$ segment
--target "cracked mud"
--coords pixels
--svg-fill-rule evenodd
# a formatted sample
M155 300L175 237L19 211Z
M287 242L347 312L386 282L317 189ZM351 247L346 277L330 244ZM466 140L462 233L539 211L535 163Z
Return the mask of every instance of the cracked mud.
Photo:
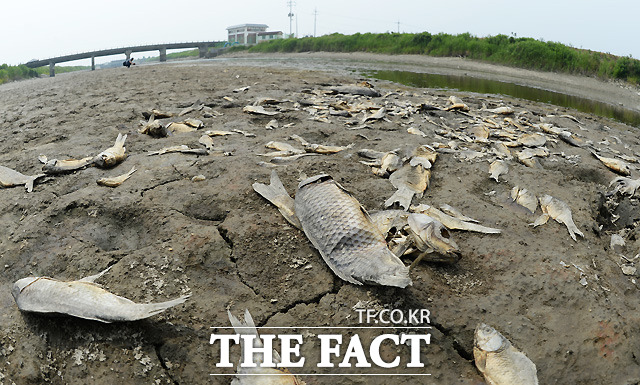
M30 175L40 172L39 154L62 159L85 157L111 145L118 133L127 134L127 159L113 170L92 168L40 180L30 194L21 187L0 190L0 384L134 383L155 384L228 384L231 377L212 377L219 353L208 344L212 326L228 326L227 309L239 314L248 308L259 326L359 326L354 306L360 302L372 307L431 310L432 342L424 351L429 384L483 384L472 360L474 327L482 321L502 332L537 365L540 384L631 384L640 382L640 358L637 278L621 273L618 256L609 251L609 227L597 231L601 195L615 175L583 150L558 141L550 152L582 156L577 163L555 154L535 169L515 164L499 185L488 178L488 162L462 161L442 153L433 169L431 185L416 203L449 204L488 225L504 229L500 236L452 232L464 257L454 266L420 263L411 273L413 285L406 289L348 285L333 274L302 232L290 226L277 210L252 190L252 182L268 183L270 168L258 166L268 140L286 141L294 133L314 142L355 147L337 154L305 157L277 168L283 183L292 195L300 177L328 172L370 211L382 209L384 201L395 192L392 185L359 162L356 150L366 148L386 151L412 144L444 141L425 117L459 128L461 116L453 112L420 112L411 123L399 116L370 124L374 127L348 131L336 118L330 124L309 119L309 113L292 107L277 117L281 128L266 130L270 119L242 113L242 107L264 97L295 100L308 98L302 89L326 89L330 85L350 84L362 79L345 71L340 62L309 70L210 61L174 63L78 73L0 86L0 164ZM138 302L160 301L191 293L189 301L151 318L131 323L106 324L67 317L20 313L9 292L13 281L34 274L72 280L99 272L109 266L114 268L98 281L104 288ZM537 116L557 115L549 120L578 132L596 143L613 134L622 143L611 142L612 149L625 152L624 143L640 153L636 129L595 116L499 96L458 93L471 108L479 109L482 103L504 103ZM575 222L586 237L574 243L562 227L553 221L533 230L529 225L536 217L518 209L506 199L513 184L524 186L538 194L558 195L571 206ZM156 139L137 132L143 112L153 109L178 112L199 99L217 114L191 113L206 125L198 131ZM256 138L238 134L214 137L214 149L233 152L233 156L172 154L147 156L148 152L183 143L195 149L204 130L236 130L254 133ZM387 102L446 100L452 93L439 90L410 88L384 82L373 82L381 92L398 91ZM415 384L418 380L404 377L368 378L355 376L331 379L339 384ZM97 178L122 174L133 166L139 171L115 189L96 185ZM634 220L626 219L627 256L632 258L640 246ZM317 360L317 341L302 346L302 355ZM327 383L326 378L309 376L302 379L310 385ZM425 139L405 132L410 124L428 135ZM574 121L556 116L569 113L583 122L582 131ZM232 90L248 86L249 90L236 94ZM363 331L363 340L374 332ZM204 174L202 182L191 179ZM634 197L627 206L638 205Z

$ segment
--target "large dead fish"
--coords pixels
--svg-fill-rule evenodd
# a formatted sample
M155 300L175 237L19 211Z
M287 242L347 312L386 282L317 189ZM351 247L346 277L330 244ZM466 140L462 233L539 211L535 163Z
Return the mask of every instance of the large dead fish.
M104 168L113 167L123 161L126 157L124 144L127 137L127 135L118 134L115 142L113 146L105 150L99 154L94 158L93 163L99 167Z
M27 192L32 192L35 180L45 176L45 174L40 174L32 176L28 176L21 173L12 169L0 165L0 187L9 187L25 185Z
M508 166L506 162L502 160L497 160L491 163L489 168L490 178L494 179L497 182L499 182L499 176L507 173L508 171Z
M256 364L256 367L244 367L239 363L237 369L238 376L232 380L231 385L305 385L305 383L297 378L288 369L277 367L281 360L277 351L273 350L272 357L276 367L263 367L264 357L264 353L255 353L252 357L252 362ZM255 324L248 310L245 310L244 321L241 321L237 318L229 311L227 311L230 322L234 328L235 333L239 335L251 335L257 337L253 339L253 348L263 348L264 346L256 328ZM240 341L242 358L245 356L245 340L241 338ZM264 373L264 377L259 375Z
M535 364L525 355L514 347L505 337L493 328L481 322L476 328L474 338L474 345L473 352L476 366L483 375L489 385L538 385L537 372Z
M79 170L91 165L94 163L94 157L88 157L81 159L69 159L63 160L53 159L49 160L46 156L40 155L38 159L44 164L42 168L45 174L57 174L69 172Z
M603 157L592 151L592 155L602 162L606 167L619 174L624 176L628 176L631 174L629 166L625 161L613 158Z
M559 223L565 224L572 239L576 242L576 234L584 238L584 235L577 227L573 221L571 211L569 207L566 203L548 195L546 195L539 199L543 214L533 223L531 225L535 227L545 224L549 218L553 218Z
M271 185L253 184L254 190L277 206L286 217L294 213L307 237L319 252L332 271L342 279L354 284L377 284L404 288L411 284L408 268L389 250L384 236L374 224L366 211L355 198L348 193L328 175L319 175L306 179L299 184L292 209L291 201L282 196L286 193L275 173L272 173Z
M22 311L44 313L60 313L86 319L95 320L107 323L118 321L132 321L147 318L164 311L169 308L185 302L189 295L160 303L140 304L109 292L93 282L109 270L109 268L98 274L75 281L62 281L47 277L29 277L21 279L15 282L12 289L12 294L18 307Z
M97 180L97 184L108 187L116 187L120 185L125 181L136 171L135 167L131 167L133 168L128 172L122 175L114 177L109 177L101 178Z

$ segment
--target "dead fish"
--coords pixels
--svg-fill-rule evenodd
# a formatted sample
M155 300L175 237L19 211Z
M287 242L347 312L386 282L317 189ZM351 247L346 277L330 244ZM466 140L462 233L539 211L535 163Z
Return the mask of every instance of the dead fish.
M362 149L357 151L357 154L362 157L364 157L370 159L382 159L382 157L387 153L379 151L370 149Z
M409 213L403 210L383 210L370 213L370 218L382 234L386 234L393 228L402 229L408 225L407 219L408 220Z
M287 143L275 141L271 141L265 144L266 148L277 150L278 151L264 154L258 154L264 156L284 156L301 154L305 153L305 151L294 147Z
M541 134L537 133L530 134L524 134L519 137L516 142L527 147L540 147L545 145L547 140L545 136Z
M476 366L483 375L489 385L538 385L537 372L535 364L525 355L514 347L505 337L493 328L481 322L476 328L474 338L474 345L473 352Z
M409 209L415 213L423 213L439 221L448 229L454 229L478 232L489 234L496 234L501 233L501 229L491 228L475 223L467 222L446 214L437 208L424 204L420 204L417 206L413 206Z
M166 118L173 117L175 114L158 110L156 109L151 109L153 110L142 112L142 114L145 119L149 120L151 116L155 116L156 119L162 119Z
M45 176L45 174L40 174L32 176L28 176L21 173L12 169L0 165L0 187L4 187L4 188L24 185L27 191L28 192L32 192L34 184L36 180Z
M120 185L125 181L136 171L135 167L131 167L133 168L127 173L119 176L113 177L101 178L97 180L97 184L108 187L116 187Z
M256 137L256 135L252 133L245 131L237 129L234 129L233 132L240 134L241 134L246 137Z
M373 170L375 174L382 177L386 177L397 170L402 167L402 160L395 152L392 151L385 153L380 161L380 167Z
M537 160L534 158L539 157L545 157L549 156L549 152L546 148L540 147L534 148L528 148L516 153L517 160L523 164L529 167L534 167L538 166Z
M279 128L279 124L277 120L275 119L273 119L269 121L265 127L267 129L275 129Z
M488 140L490 133L489 129L484 126L480 125L475 125L468 129L469 133L476 142L486 143Z
M303 154L299 154L280 156L273 156L270 160L271 163L278 164L283 164L292 162L297 160L302 157L309 156L315 156L320 154L312 153L301 153Z
M573 146L580 147L584 147L589 145L589 143L568 131L563 131L558 134L559 138L569 144Z
M166 125L166 130L169 132L176 134L191 132L193 132L197 130L198 129L194 127L183 122L172 122Z
M187 145L179 145L167 147L157 151L150 152L147 154L148 156L159 155L178 152L186 154L205 155L209 154L208 150L200 148L194 149L189 148Z
M618 192L624 194L633 196L640 185L640 179L635 179L635 180L625 177L618 177L611 181L609 187L615 186L614 189L606 194L607 196L611 196Z
M377 284L404 288L411 284L408 268L389 250L384 236L373 223L368 214L358 201L328 175L318 175L300 182L295 198L295 213L299 220L306 235L332 270L342 279L355 284Z
M503 142L495 142L492 148L493 153L495 154L499 157L503 159L512 159L511 151L509 149Z
M511 114L515 111L510 107L506 106L501 106L503 107L499 107L492 109L485 109L482 111L486 111L491 113L505 115Z
M271 116L280 114L276 111L269 111L265 110L263 106L253 106L249 105L251 106L246 106L243 108L243 112L254 114L265 115Z
M86 319L95 320L107 323L118 321L134 321L150 317L166 310L171 307L184 303L190 295L183 296L166 302L145 304L140 304L108 292L99 285L93 282L109 270L109 268L100 273L75 281L62 281L48 277L29 277L21 279L15 282L12 289L12 294L18 307L22 311L44 313L60 313Z
M232 135L235 133L231 131L217 130L208 130L204 132L205 135L212 136L225 136Z
M329 145L313 144L308 142L304 139L298 135L295 134L290 137L299 142L304 147L307 152L314 152L320 154L331 154L346 150L352 148L355 144L353 143L349 145L345 146L333 146Z
M497 182L499 182L499 176L507 173L508 171L508 165L505 161L501 160L496 160L491 163L489 167L490 178L494 179Z
M191 127L198 129L204 127L204 123L201 120L193 118L187 118L183 123Z
M376 90L372 88L367 87L353 86L347 85L345 86L339 86L331 87L330 90L337 93L346 94L358 95L372 97L378 97L382 95Z
M264 360L264 354L260 353L255 353L252 358L252 362L257 365L254 367L244 367L239 363L237 367L238 376L230 382L233 385L305 385L305 383L292 374L288 369L277 367L280 362L280 357L275 349L272 355L276 367L269 367L263 366ZM264 345L259 335L254 322L248 310L245 310L244 321L241 321L237 318L228 310L228 316L236 334L241 335L249 335L257 337L253 339L253 348L263 348ZM240 337L241 352L243 358L245 355L245 340ZM259 375L264 373L264 377Z
M545 224L549 218L555 219L558 223L565 224L573 241L577 241L576 234L584 238L583 234L577 227L573 221L571 211L569 207L566 203L548 195L546 195L539 199L543 214L533 223L531 225L535 227Z
M397 203L407 211L415 194L420 198L429 185L431 173L429 169L425 169L421 163L413 167L408 163L390 175L389 180L397 190L390 198L385 201L385 207L389 207Z
M232 92L237 93L244 92L250 89L250 86L247 86L243 87L232 90Z
M441 204L439 207L441 211L448 215L458 219L462 221L479 223L479 221L469 217L463 214L457 209L447 204Z
M156 120L154 115L151 115L148 122L141 121L142 127L137 131L142 134L146 134L153 137L165 137L169 135L169 131L160 121Z
M214 146L214 142L210 135L202 135L199 139L199 143L203 145L206 149L210 151L213 150Z
M425 214L413 213L408 216L408 231L414 241L416 246L423 254L417 257L412 265L416 264L428 253L437 252L441 257L437 259L430 258L431 260L437 262L454 263L458 261L461 257L458 246L451 237L447 229L440 222Z
M126 149L124 145L127 135L118 134L118 136L115 142L114 146L110 147L99 154L94 158L93 163L99 167L104 168L113 167L123 161L127 157L125 153Z
M45 174L57 174L69 172L78 170L84 168L93 164L95 157L88 157L81 159L70 159L62 160L54 159L48 160L46 156L42 155L38 158L44 164L42 168Z
M526 208L532 213L536 211L538 204L538 200L536 196L525 188L520 188L519 186L515 186L511 191L511 199L516 203Z
M629 176L631 173L629 166L626 162L618 159L599 156L596 152L591 152L593 156L599 160L607 167L613 171L621 175L625 176Z
M450 96L448 100L448 101L452 104L443 110L447 111L456 110L465 111L469 111L470 109L461 99L455 96Z
M386 114L386 107L382 107L379 109L374 113L368 116L365 116L362 121L363 124L369 121L370 120L378 120L384 118Z
M287 192L274 169L271 174L269 185L258 183L254 183L252 186L255 191L277 207L279 211L287 221L298 229L302 229L302 226L295 214L294 200L291 197Z
M413 127L409 127L407 130L407 132L411 134L420 136L424 138L424 137L428 137L427 136L425 133L418 129Z
M428 145L422 145L413 149L409 163L412 167L420 164L426 169L430 169L435 162L437 158L437 151L432 147Z

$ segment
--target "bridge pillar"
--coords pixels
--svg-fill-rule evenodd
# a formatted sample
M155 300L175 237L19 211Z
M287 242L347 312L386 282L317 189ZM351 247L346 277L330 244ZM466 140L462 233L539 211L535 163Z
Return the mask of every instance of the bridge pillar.
M55 63L50 61L49 66L50 77L55 77L55 67L54 69Z
M130 59L132 52L131 50L127 50L125 51L126 59L126 60L130 60Z
M160 56L159 58L160 62L166 62L166 47L161 47L159 51L160 52Z
M95 69L95 56L92 56L91 59L91 70L94 71Z
M208 51L208 46L204 45L206 46L200 46L198 47L199 53L199 58L204 58L206 55Z

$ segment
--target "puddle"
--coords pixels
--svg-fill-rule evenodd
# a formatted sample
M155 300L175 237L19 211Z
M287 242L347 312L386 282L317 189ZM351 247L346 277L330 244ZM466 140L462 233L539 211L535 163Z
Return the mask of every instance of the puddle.
M402 71L381 70L377 71L365 71L363 75L382 80L386 80L414 87L450 89L487 94L500 94L533 101L542 102L564 107L571 108L584 112L612 119L636 127L640 127L640 114L627 109L588 99L547 90L510 83L466 76L443 75Z

